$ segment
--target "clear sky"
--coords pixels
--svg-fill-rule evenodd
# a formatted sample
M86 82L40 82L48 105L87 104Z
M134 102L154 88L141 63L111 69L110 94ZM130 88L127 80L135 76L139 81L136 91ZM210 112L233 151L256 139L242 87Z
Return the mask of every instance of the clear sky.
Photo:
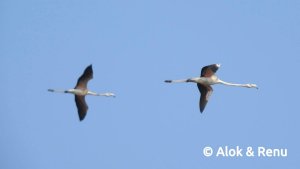
M299 168L300 150L299 127L299 93L300 80L298 76L300 63L300 0L229 0L223 1L181 0L153 0L149 1L129 0L83 0L1 0L0 5L0 73L1 78L0 149L0 168L7 169L73 169L94 168L117 169L123 168L134 169L187 169L242 168L246 169L261 168ZM217 73L221 79L231 82L258 84L260 90L216 85L203 114L198 111L199 92L195 84L165 84L164 79L178 79L199 76L202 67L214 63L222 63ZM66 89L74 87L78 78L88 64L93 64L94 78L88 85L91 90L99 92L116 92L117 98L94 97L90 96L86 98L90 109L84 121L79 122L73 95L51 93L47 92L48 88ZM203 150L207 145L215 149L227 146L234 148L238 146L244 149L250 146L255 149L260 146L267 148L288 149L288 157L204 157Z

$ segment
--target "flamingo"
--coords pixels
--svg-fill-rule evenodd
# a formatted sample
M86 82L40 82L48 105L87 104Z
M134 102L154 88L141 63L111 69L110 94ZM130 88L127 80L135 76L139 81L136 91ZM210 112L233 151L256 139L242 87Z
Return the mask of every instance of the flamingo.
M105 93L98 93L88 90L87 87L88 81L92 79L93 77L93 72L92 65L89 65L84 71L82 75L79 77L76 85L74 89L62 90L60 90L48 89L49 92L54 92L67 93L74 94L75 96L75 100L79 116L79 120L82 121L85 117L87 113L88 107L88 106L85 100L85 96L88 95L98 96L102 96L111 97L109 96L115 97L115 94L109 92Z
M199 106L201 114L203 112L211 94L212 94L213 90L214 89L210 86L216 84L221 84L229 86L243 87L250 88L254 88L258 89L258 86L255 84L239 84L226 82L219 79L215 74L221 65L222 64L210 64L212 65L205 66L202 68L200 77L191 78L187 79L177 80L165 80L166 83L173 83L192 82L197 83L197 86L200 92L201 96L200 95Z

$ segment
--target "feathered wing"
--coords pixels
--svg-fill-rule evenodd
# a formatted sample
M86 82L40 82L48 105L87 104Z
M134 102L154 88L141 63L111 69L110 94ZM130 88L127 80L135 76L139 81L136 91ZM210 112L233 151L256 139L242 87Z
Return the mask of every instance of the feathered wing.
M197 83L197 85L201 95L200 97L199 104L200 111L201 113L203 112L208 101L211 94L212 94L213 90L211 86L208 86Z
M206 66L201 69L201 75L199 76L204 77L210 77L216 73L220 65L216 64L214 64Z
M88 81L92 79L93 77L93 72L92 65L89 65L84 71L84 73L78 78L77 85L76 83L75 89L87 89L87 85Z
M82 121L85 117L87 113L88 108L88 104L87 106L85 99L85 96L83 96L75 95L75 100L77 108L80 121Z

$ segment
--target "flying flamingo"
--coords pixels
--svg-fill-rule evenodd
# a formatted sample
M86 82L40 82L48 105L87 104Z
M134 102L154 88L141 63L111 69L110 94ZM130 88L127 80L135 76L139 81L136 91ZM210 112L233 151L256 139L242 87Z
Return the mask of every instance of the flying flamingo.
M87 102L86 104L85 97L86 95L101 96L105 96L109 97L111 96L115 97L115 94L111 93L103 93L99 94L95 92L89 91L87 88L88 81L92 79L93 77L93 72L92 65L89 65L84 71L84 73L80 76L74 89L62 90L60 90L48 89L49 92L54 92L67 93L74 94L75 96L75 100L79 116L80 121L82 121L85 117L87 113L88 107Z
M258 89L257 85L255 84L237 84L233 83L225 82L219 79L215 74L220 66L222 65L218 64L211 64L213 65L209 65L202 68L201 72L201 76L199 77L192 78L179 80L165 80L166 83L175 83L188 82L192 82L196 83L201 95L200 97L199 106L201 114L203 112L211 94L212 94L213 90L214 89L210 86L216 84L221 84L231 86L243 87L250 88L254 88Z

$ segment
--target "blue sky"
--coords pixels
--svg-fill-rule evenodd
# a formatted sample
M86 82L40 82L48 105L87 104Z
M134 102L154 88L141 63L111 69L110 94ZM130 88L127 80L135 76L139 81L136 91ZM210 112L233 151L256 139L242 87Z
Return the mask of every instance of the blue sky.
M299 102L298 98L300 81L297 75L300 64L300 1L259 0L251 1L178 1L157 0L147 1L106 1L89 0L83 1L59 0L1 0L0 5L0 73L1 77L0 150L0 168L12 169L95 168L115 169L119 168L144 169L152 169L249 168L299 168ZM219 62L223 66L217 71L218 76L225 81L242 83L255 83L259 85L259 90L214 85L214 91L203 114L198 109L199 92L195 84L164 84L164 79L177 79L199 76L202 66ZM116 93L117 98L87 97L89 111L84 121L79 123L73 96L46 92L48 88L68 89L75 86L77 79L88 64L93 64L95 78L88 84L91 90L101 92L110 91ZM232 147L263 146L267 148L288 148L288 157L244 157L240 158L220 157L205 157L202 152L204 146L210 146L215 149L226 145Z

